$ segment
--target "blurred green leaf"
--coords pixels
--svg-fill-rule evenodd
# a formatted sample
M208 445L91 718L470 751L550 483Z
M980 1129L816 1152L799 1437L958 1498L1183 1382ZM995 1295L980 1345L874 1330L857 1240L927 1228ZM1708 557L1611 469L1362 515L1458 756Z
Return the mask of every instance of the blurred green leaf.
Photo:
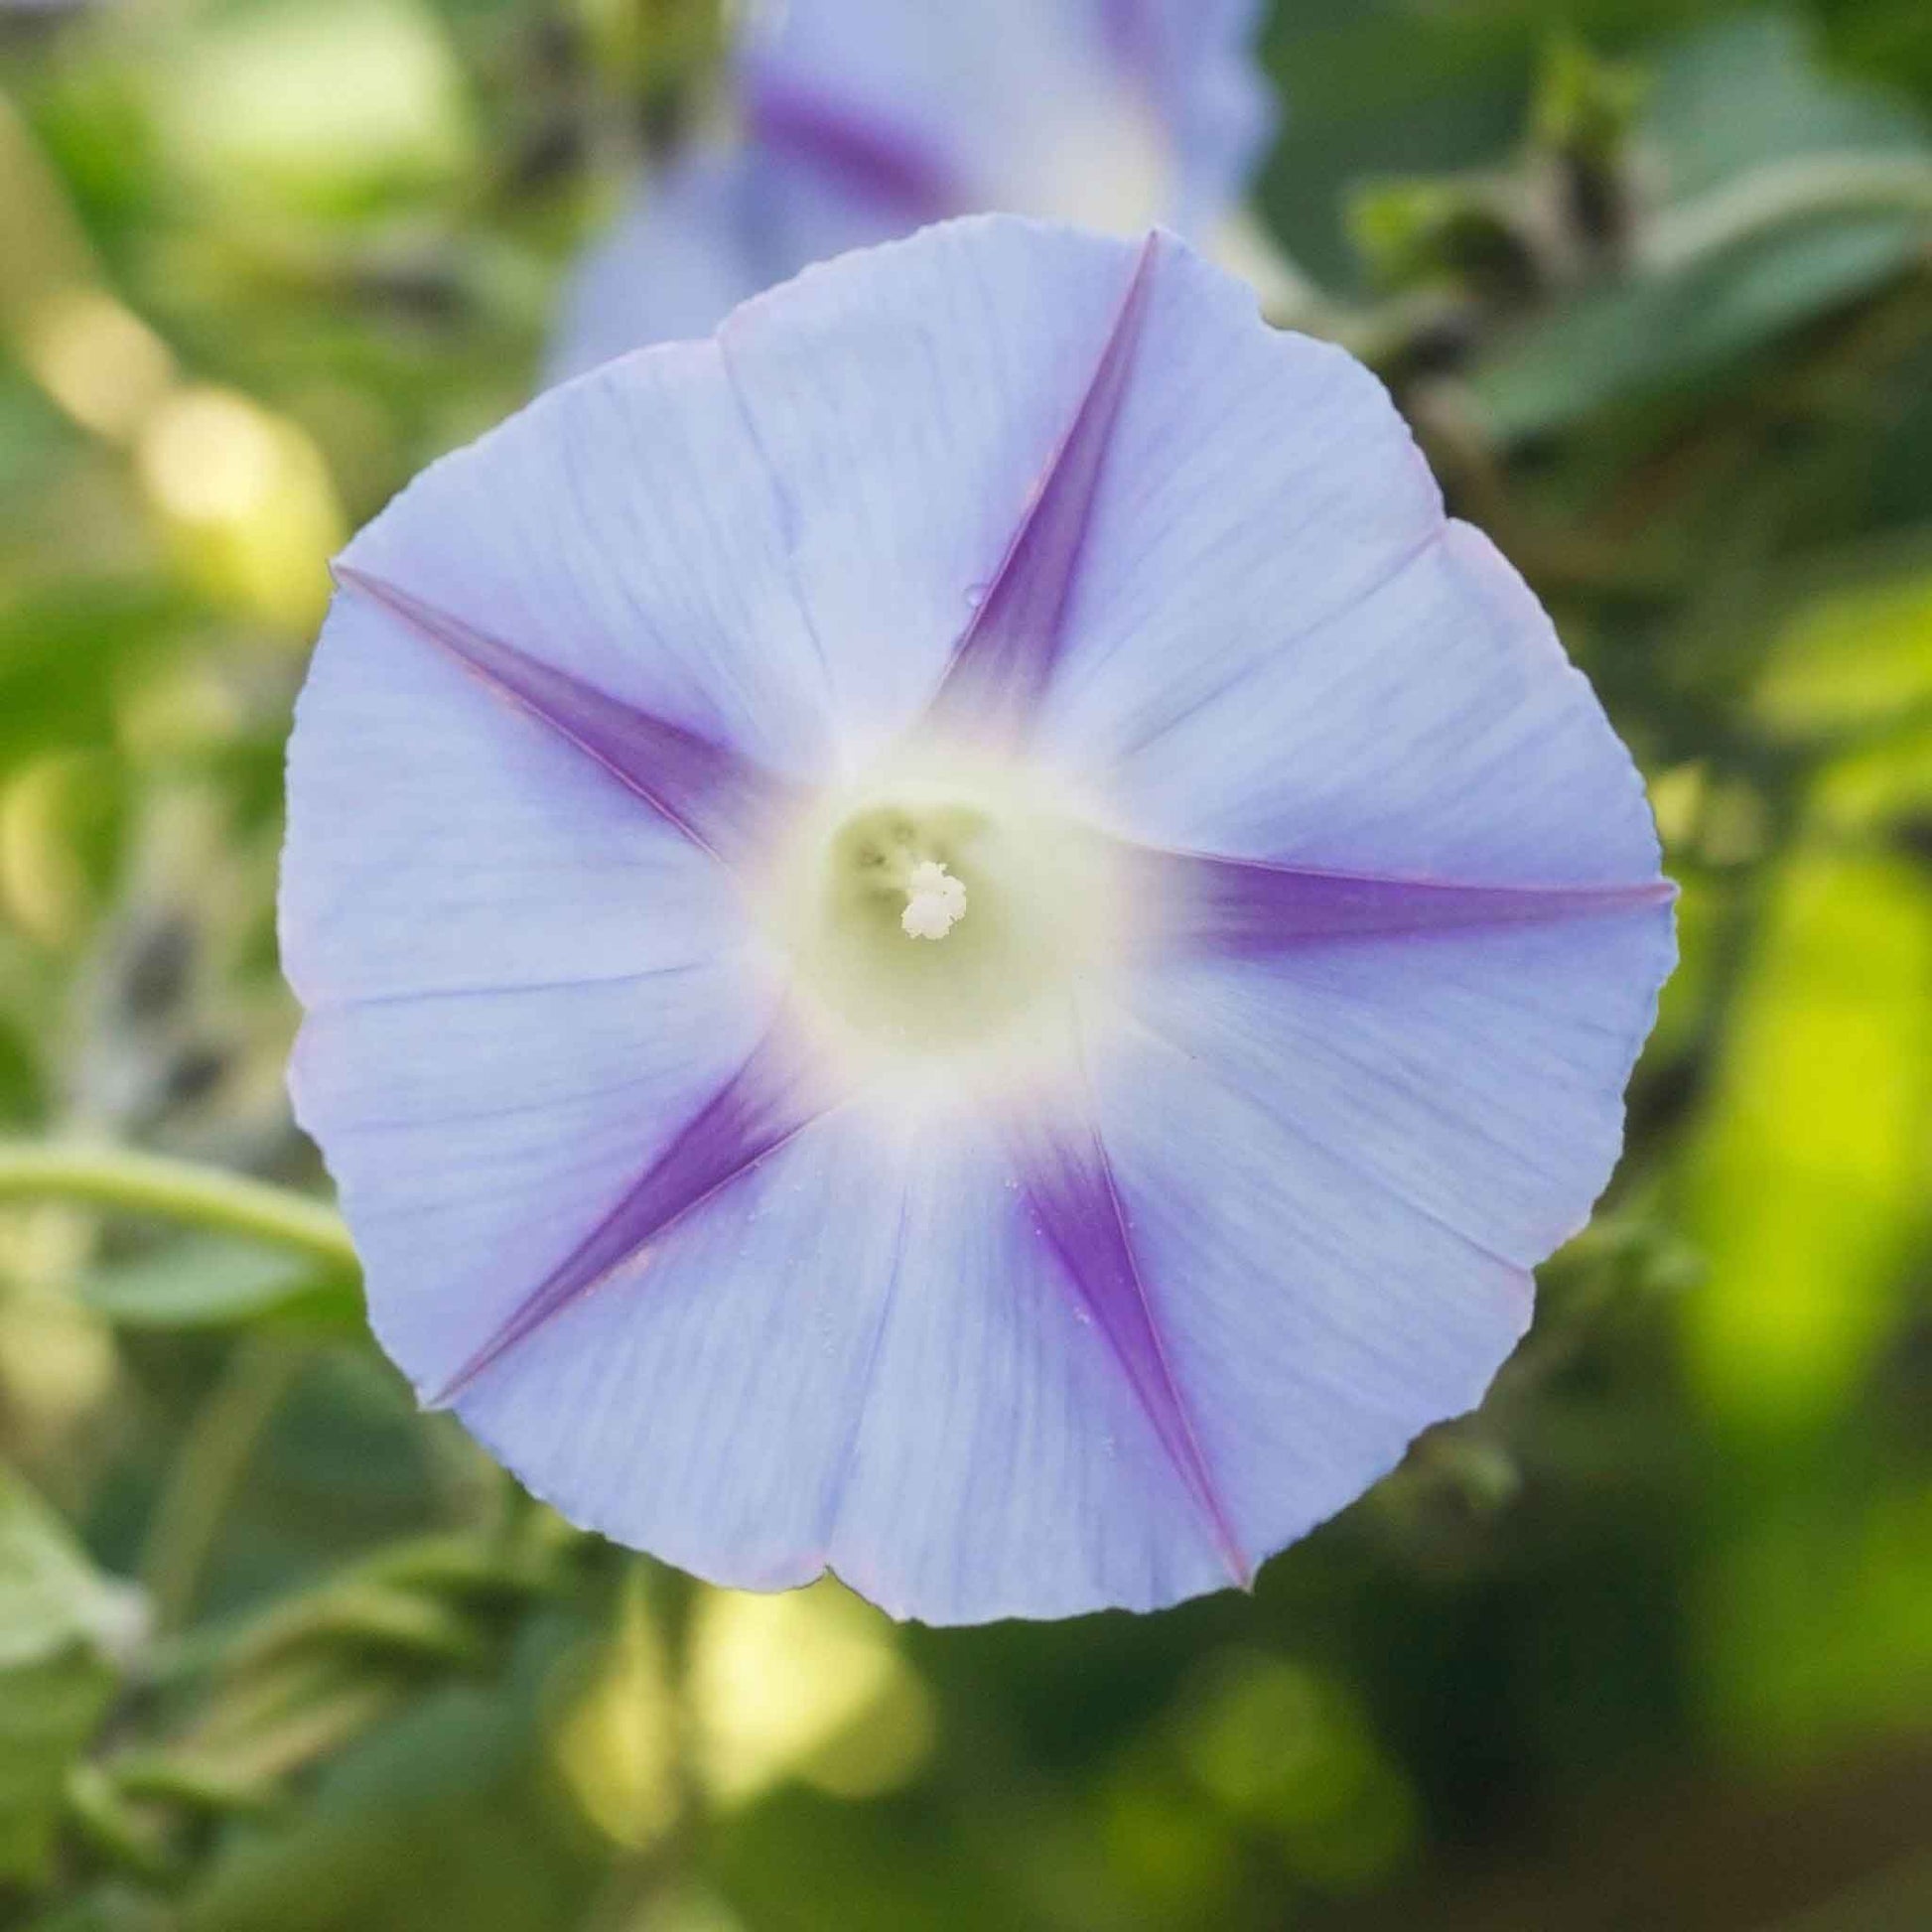
M1770 232L1665 273L1609 283L1582 295L1523 332L1472 374L1471 388L1493 433L1508 441L1563 430L1610 405L1692 386L1711 376L1733 385L1750 372L1746 359L1787 331L1895 280L1922 252L1928 222L1911 214L1825 218Z
M55 1513L18 1476L0 1464L0 1672L37 1665L77 1645L107 1650L122 1648L139 1629L141 1614L136 1593L99 1573Z
M1925 147L1924 123L1910 106L1865 83L1842 78L1824 69L1814 35L1796 14L1780 8L1722 20L1681 39L1655 70L1639 123L1639 139L1657 155L1668 200L1679 203L1721 187L1751 169L1803 155L1918 152Z
M1755 696L1754 710L1777 733L1798 743L1839 743L1842 749L1818 774L1811 803L1821 822L1842 833L1865 836L1903 831L1932 811L1932 575L1921 571L1857 584L1819 599L1788 626L1772 648Z
M48 1869L69 1767L90 1738L115 1690L118 1674L110 1659L139 1629L142 1613L134 1591L103 1577L80 1551L57 1516L15 1475L0 1465L0 1880L39 1881Z
M1760 1511L1714 1568L1702 1607L1711 1665L1712 1714L1727 1740L1776 1763L1831 1754L1853 1737L1913 1731L1932 1719L1932 1620L1924 1612L1932 1593L1932 1492L1900 1485L1873 1496L1849 1498L1827 1481L1817 1493L1779 1498Z
M1872 293L1923 261L1932 235L1932 142L1920 117L1874 90L1828 75L1816 63L1803 30L1781 15L1750 15L1692 34L1659 62L1634 141L1640 164L1664 207L1649 217L1654 243L1628 276L1591 285L1507 343L1473 374L1473 389L1495 433L1513 439L1564 429L1612 404L1681 390L1717 377L1733 384L1757 372L1751 357L1788 332ZM1923 162L1925 195L1904 208L1887 207L1888 183Z
M177 592L148 579L74 578L44 585L0 608L0 775L28 758L53 749L104 741L111 733L121 671L181 643L192 614Z
M507 1685L448 1688L429 1697L331 1769L311 1803L284 1825L235 1834L183 1916L190 1932L420 1932L431 1926L462 1926L466 1932L554 1932L580 1924L595 1877L588 1839L572 1826L560 1792L548 1788L536 1749L538 1699L550 1662L546 1643L526 1643Z
M232 1327L273 1323L358 1334L364 1328L360 1294L353 1278L330 1273L304 1257L220 1240L199 1238L177 1242L139 1259L90 1271L79 1290L85 1304L123 1326L158 1328Z
M1772 647L1754 700L1757 713L1776 728L1794 735L1843 732L1909 717L1932 704L1932 572L1858 584L1814 602L1787 627Z
M457 181L474 155L468 103L450 43L434 11L411 0L279 0L275 5L216 14L180 61L155 71L169 143L189 175L220 199L331 213L359 213L394 199Z
M1928 1134L1932 1134L1932 880L1905 863L1812 851L1794 858L1778 885L1755 965L1741 994L1725 1079L1689 1174L1688 1224L1706 1259L1708 1277L1685 1303L1691 1368L1697 1385L1720 1416L1757 1429L1804 1432L1837 1414L1867 1371L1877 1344L1901 1317L1902 1266L1927 1222Z
M1278 8L1265 45L1289 106L1276 150L1257 192L1261 207L1300 264L1325 284L1344 288L1359 279L1359 262L1351 250L1344 217L1347 197L1362 184L1380 178L1414 178L1489 165L1504 156L1517 138L1534 60L1535 36L1509 25L1498 27L1467 10L1422 9L1392 0L1306 0Z

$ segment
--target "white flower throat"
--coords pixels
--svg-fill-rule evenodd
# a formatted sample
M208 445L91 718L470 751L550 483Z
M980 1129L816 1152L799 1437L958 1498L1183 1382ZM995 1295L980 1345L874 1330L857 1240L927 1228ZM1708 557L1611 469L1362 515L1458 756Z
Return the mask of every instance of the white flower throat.
M1061 1024L1073 986L1112 972L1120 963L1123 897L1117 848L1068 805L1013 767L956 766L934 759L912 774L879 773L870 784L823 799L780 862L773 899L801 991L838 1031L894 1057L945 1055Z

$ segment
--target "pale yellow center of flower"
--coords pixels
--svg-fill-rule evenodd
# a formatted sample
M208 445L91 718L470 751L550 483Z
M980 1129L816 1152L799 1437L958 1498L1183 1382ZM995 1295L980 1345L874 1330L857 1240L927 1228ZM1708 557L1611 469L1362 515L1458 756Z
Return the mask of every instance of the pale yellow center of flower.
M914 865L905 887L907 903L901 917L901 927L908 937L936 941L944 938L965 915L968 897L963 884L949 874L943 864L927 861Z
M1010 768L950 766L929 759L915 771L878 773L870 783L825 799L777 862L769 902L807 1007L840 1036L866 1051L938 1059L969 1049L1028 1050L1042 1031L1064 1030L1074 990L1111 975L1121 962L1125 898L1115 847L1063 801Z

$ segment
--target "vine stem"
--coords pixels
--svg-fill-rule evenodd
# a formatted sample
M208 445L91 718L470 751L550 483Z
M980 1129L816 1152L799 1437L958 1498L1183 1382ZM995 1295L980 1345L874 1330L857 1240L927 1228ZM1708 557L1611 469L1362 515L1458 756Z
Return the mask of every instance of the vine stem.
M1800 158L1764 167L1659 217L1639 252L1640 266L1652 272L1670 272L1777 227L1832 214L1891 214L1932 218L1932 168L1921 155L1849 155Z
M157 1216L213 1232L264 1243L316 1260L339 1272L353 1275L359 1266L348 1232L335 1211L290 1190L203 1166L108 1146L0 1144L0 1200L61 1199L135 1214Z
M220 1381L199 1411L169 1470L153 1515L142 1562L142 1579L153 1604L156 1631L172 1636L190 1623L205 1576L252 1460L281 1404L309 1363L308 1351L273 1336L258 1335L243 1338L233 1350Z

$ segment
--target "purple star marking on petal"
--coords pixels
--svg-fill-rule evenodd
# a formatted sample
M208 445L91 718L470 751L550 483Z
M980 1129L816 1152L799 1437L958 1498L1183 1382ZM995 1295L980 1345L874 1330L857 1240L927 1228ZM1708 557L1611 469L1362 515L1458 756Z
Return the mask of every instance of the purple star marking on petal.
M1264 958L1301 947L1338 941L1422 937L1434 933L1610 917L1667 905L1676 896L1676 888L1663 880L1625 887L1502 887L1352 876L1202 855L1142 852L1135 857L1151 890L1161 893L1172 910L1162 929L1162 943L1179 950L1209 952L1228 958Z
M1135 1250L1105 1147L1091 1124L1066 1126L1037 1123L1018 1135L1018 1157L1028 1197L1072 1293L1104 1337L1188 1496L1197 1507L1232 1580L1244 1588L1251 1585L1254 1570L1201 1451L1192 1420L1167 1355L1150 1291Z
M342 587L381 605L418 636L445 649L497 691L582 751L699 847L724 860L756 846L790 802L790 788L732 750L619 700L431 606L400 588L341 563L335 570Z
M1019 740L1050 679L1063 642L1065 618L1112 431L1131 376L1163 238L1157 230L1144 243L1115 323L1076 412L1030 502L1002 566L953 654L931 709L935 724L1010 744Z
M822 1072L799 1047L792 1030L781 1022L729 1081L678 1134L619 1203L531 1293L425 1406L448 1407L470 1386L559 1312L633 1262L684 1215L750 1172L830 1108Z

